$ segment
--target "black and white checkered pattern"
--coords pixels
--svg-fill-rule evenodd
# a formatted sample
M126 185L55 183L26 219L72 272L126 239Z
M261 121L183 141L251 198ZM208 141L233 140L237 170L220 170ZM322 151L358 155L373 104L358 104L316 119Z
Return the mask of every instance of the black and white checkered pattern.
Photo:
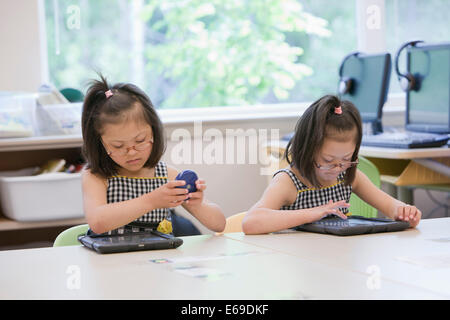
M344 173L342 173L338 176L338 180L337 184L330 186L317 189L318 188L310 188L301 182L291 170L287 169L282 169L273 174L275 175L281 172L286 172L290 177L296 187L298 192L296 200L291 205L283 206L279 210L294 210L311 208L327 204L331 200L334 202L344 200L348 203L352 192L352 185L344 185ZM344 214L348 213L348 208L342 208L340 209Z
M168 182L168 176L167 167L164 162L159 162L155 167L155 176L151 178L143 178L133 177L115 176L108 178L107 197L107 203L113 203L133 199L150 192L160 187ZM168 217L170 211L166 208L152 210L134 221L141 224L141 223L152 225L157 224L164 219ZM126 230L130 229L134 232L142 228L130 227L129 225L110 231L109 234L122 234Z

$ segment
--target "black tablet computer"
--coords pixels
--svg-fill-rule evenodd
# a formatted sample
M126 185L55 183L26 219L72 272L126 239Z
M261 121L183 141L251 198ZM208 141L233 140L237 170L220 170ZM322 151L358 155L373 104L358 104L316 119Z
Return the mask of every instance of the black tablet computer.
M159 250L176 248L183 244L183 240L179 238L153 230L148 230L150 231L129 233L113 235L81 235L77 238L84 246L99 253L116 253L146 250Z
M360 216L349 216L346 220L333 215L314 222L302 225L292 228L296 230L342 236L347 236L373 233L390 232L401 231L410 227L409 223L405 221L396 221L388 219L376 218L368 218Z

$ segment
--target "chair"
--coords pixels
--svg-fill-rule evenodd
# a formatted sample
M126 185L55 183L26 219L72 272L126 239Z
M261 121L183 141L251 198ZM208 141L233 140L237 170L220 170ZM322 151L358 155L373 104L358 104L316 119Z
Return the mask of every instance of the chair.
M61 94L70 102L83 102L84 98L84 96L82 92L80 90L72 88L64 88L60 90Z
M362 200L356 195L353 192L350 199L350 212L360 216L371 218L377 218L377 210ZM380 188L381 184L380 175L379 171L373 163L367 159L359 155L359 160L358 169L364 173L375 185L376 187Z
M54 242L53 247L55 247L81 245L77 238L79 237L77 236L84 234L88 231L89 226L88 224L84 224L82 225L75 226L65 230L58 235Z
M188 219L176 213L176 211L172 209L168 209L171 211L171 218L173 229L173 235L176 237L186 236L201 235L201 233L199 229Z
M226 233L238 232L242 232L242 221L246 213L246 211L244 212L238 213L231 216L226 219L226 225L224 230L220 233L216 233L216 235L220 235Z

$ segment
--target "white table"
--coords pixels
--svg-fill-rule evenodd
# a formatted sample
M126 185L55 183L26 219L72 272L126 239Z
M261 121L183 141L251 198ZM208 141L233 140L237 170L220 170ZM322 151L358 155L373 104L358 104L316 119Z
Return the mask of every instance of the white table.
M409 284L383 276L380 288L370 284L372 275L361 271L367 263L367 253L363 252L376 246L378 238L368 235L366 242L354 237L355 244L351 245L351 238L346 240L349 247L338 254L336 244L337 238L323 237L321 241L315 234L297 233L251 237L240 234L230 234L223 236L208 235L184 237L184 244L177 249L101 255L79 246L4 251L0 252L0 299L181 299L196 300L211 299L232 300L249 299L253 300L266 299L449 299L448 291L439 290L426 283ZM299 250L297 254L291 253L296 249L294 243L307 243L316 248L317 252ZM154 263L154 259L168 259L172 262ZM273 243L291 249L271 248ZM381 256L388 267L390 262L388 256ZM339 264L332 260L340 256L344 257ZM418 231L404 233L413 237ZM385 264L378 260L384 273ZM390 247L395 249L397 242L393 241ZM313 258L322 255L323 259Z
M379 276L381 288L383 288L385 281L403 285L413 290L421 289L431 295L441 295L450 299L450 218L423 219L416 228L398 232L371 234L347 237L301 232L293 232L280 234L258 235L245 235L241 233L231 233L225 234L226 237L257 246L294 256L304 260L322 264L334 268L338 274L344 271L352 271L357 274L364 275L370 274ZM402 294L396 298L403 298Z

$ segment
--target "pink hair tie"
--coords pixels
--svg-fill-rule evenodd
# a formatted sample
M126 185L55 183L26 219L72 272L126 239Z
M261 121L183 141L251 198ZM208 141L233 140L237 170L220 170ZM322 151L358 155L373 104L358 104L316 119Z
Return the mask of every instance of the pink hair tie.
M339 107L335 107L334 113L337 114L342 114L342 109L340 105Z
M112 91L110 90L109 90L105 92L105 95L107 99L113 95Z

